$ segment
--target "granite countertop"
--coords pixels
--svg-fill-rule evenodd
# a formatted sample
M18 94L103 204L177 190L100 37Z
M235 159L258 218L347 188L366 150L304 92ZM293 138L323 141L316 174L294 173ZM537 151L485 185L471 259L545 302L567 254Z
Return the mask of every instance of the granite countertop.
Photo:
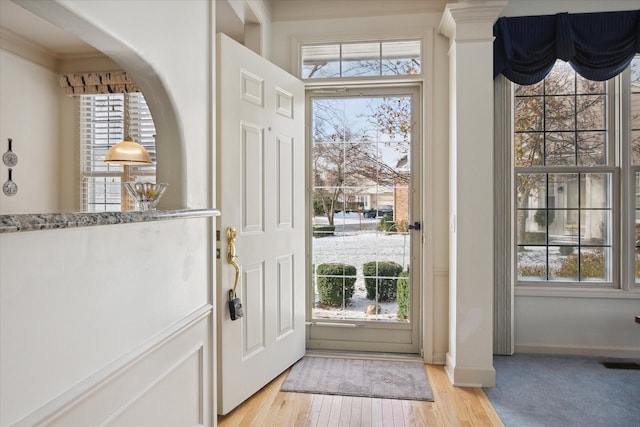
M86 212L72 213L17 214L0 215L0 233L6 233L70 228L108 225L160 221L175 219L220 216L220 211L216 209L183 209L181 210L156 210L152 211L104 212L90 213Z

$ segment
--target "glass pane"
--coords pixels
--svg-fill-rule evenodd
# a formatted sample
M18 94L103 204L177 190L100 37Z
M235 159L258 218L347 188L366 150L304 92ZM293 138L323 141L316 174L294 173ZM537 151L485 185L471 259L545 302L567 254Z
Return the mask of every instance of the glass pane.
M575 165L575 157L576 153L575 140L575 136L574 132L550 133L552 132L546 134L546 152L545 165Z
M301 49L302 63L302 78L335 78L340 77L340 45L304 46Z
M577 97L576 115L577 121L576 125L578 130L602 130L606 129L605 102L605 95L583 95Z
M635 130L640 130L640 82L636 82L637 87L632 87L632 91L638 91L631 94L631 128Z
M378 76L381 74L380 51L380 43L359 43L357 44L346 44L342 45L342 77L351 77Z
M522 85L515 85L514 93L516 97L523 96L538 95L542 95L543 91L543 81L530 85L520 86Z
M580 214L581 215L580 222L580 243L583 245L611 245L611 215L610 211L604 210L582 210Z
M540 209L536 210L517 210L517 223L518 227L517 240L517 245L545 245L547 242L547 234L546 227L548 219L548 211L544 209Z
M361 185L376 179L380 174L380 166L378 148L378 144L369 142L364 143L344 144L345 161L344 170L344 177L345 185Z
M313 167L313 177L314 185L320 188L332 187L342 185L345 179L344 172L345 168L345 164L344 144L316 143L313 147L312 155Z
M607 165L606 146L606 133L604 132L579 132L577 135L578 165L584 165L588 166L603 165Z
M517 270L518 280L546 280L546 271L547 247L518 246L517 263Z
M632 158L632 164L635 165L640 165L640 130L635 130L637 131L632 131L632 136L631 134L632 140L631 146Z
M517 97L514 102L514 128L516 132L533 131L543 131L543 97Z
M314 142L340 142L346 140L345 129L347 128L345 120L345 108L344 101L331 99L312 99L312 106L314 113L312 120L312 136Z
M541 133L516 133L514 136L515 140L514 142L515 146L514 148L515 166L539 166L543 164L544 149L543 134Z
M611 184L612 176L608 173L590 173L582 175L582 185L586 186L582 193L583 195L581 202L581 207L593 209L596 208L610 208L611 204Z
M575 72L568 63L558 60L550 72L544 80L545 93L548 95L560 95L573 94L575 90Z
M580 252L580 280L606 281L610 280L610 269L609 265L611 260L611 250L608 248L582 248Z
M546 174L527 174L520 173L516 175L517 204L516 202L516 208L542 208L546 207Z
M550 270L549 275L551 279L571 281L578 281L578 252L576 247L566 245L568 246L559 246L549 247L549 263L554 266Z
M572 173L566 174L549 174L549 185L554 187L557 191L556 202L556 208L566 208L577 209L579 201L578 192L579 188L578 183L578 174Z
M91 212L121 211L121 195L122 187L120 177L85 177L85 189L86 193L85 198L87 205L87 210Z
M571 96L545 96L545 116L546 130L551 131L560 130L564 130L566 131L575 129L575 98Z
M367 122L372 133L367 135L371 139L379 141L392 142L409 141L411 136L411 97L395 96L394 97L372 98L368 99L364 109L366 113L360 111L358 117L362 120Z
M588 80L576 73L577 93L580 94L602 94L606 93L606 82L598 81L594 81Z
M316 318L340 318L349 307L355 291L356 271L356 267L335 262L325 262L314 266L314 282L315 286L314 293L314 314Z
M636 258L635 269L636 283L640 282L640 172L636 172L635 175L635 248Z
M382 75L408 75L419 74L421 71L421 41L402 41L400 42L382 42Z
M399 275L397 283L397 318L400 320L404 320L409 321L411 314L411 283L408 271L402 271Z

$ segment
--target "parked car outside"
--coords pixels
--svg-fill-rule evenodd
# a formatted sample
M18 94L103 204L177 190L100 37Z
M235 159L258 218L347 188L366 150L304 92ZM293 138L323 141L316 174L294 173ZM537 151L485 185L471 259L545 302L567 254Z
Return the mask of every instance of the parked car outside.
M389 205L381 205L376 208L369 209L363 212L363 216L366 218L373 218L380 217L389 216L393 217L393 206Z

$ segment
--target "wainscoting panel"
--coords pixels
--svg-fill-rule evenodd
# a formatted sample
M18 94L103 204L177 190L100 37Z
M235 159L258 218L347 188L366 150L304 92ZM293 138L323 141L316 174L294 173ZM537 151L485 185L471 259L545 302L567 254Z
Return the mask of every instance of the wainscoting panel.
M156 427L212 425L213 412L212 382L211 324L212 318L211 306L206 306L159 334L149 347L135 350L94 375L22 420L16 425L23 426L152 426Z

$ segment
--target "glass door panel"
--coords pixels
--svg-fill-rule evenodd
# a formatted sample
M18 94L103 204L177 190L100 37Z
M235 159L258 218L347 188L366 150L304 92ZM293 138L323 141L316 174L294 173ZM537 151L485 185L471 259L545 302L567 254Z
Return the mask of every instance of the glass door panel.
M310 141L311 221L311 269L308 317L311 324L307 347L346 350L377 350L407 352L418 352L419 297L414 284L416 275L410 265L417 247L413 238L421 235L408 227L419 218L411 189L415 174L411 163L419 144L413 143L418 134L415 124L419 91L415 88L346 91L336 95L310 95L308 99L311 119ZM388 333L394 330L399 333L392 338Z

